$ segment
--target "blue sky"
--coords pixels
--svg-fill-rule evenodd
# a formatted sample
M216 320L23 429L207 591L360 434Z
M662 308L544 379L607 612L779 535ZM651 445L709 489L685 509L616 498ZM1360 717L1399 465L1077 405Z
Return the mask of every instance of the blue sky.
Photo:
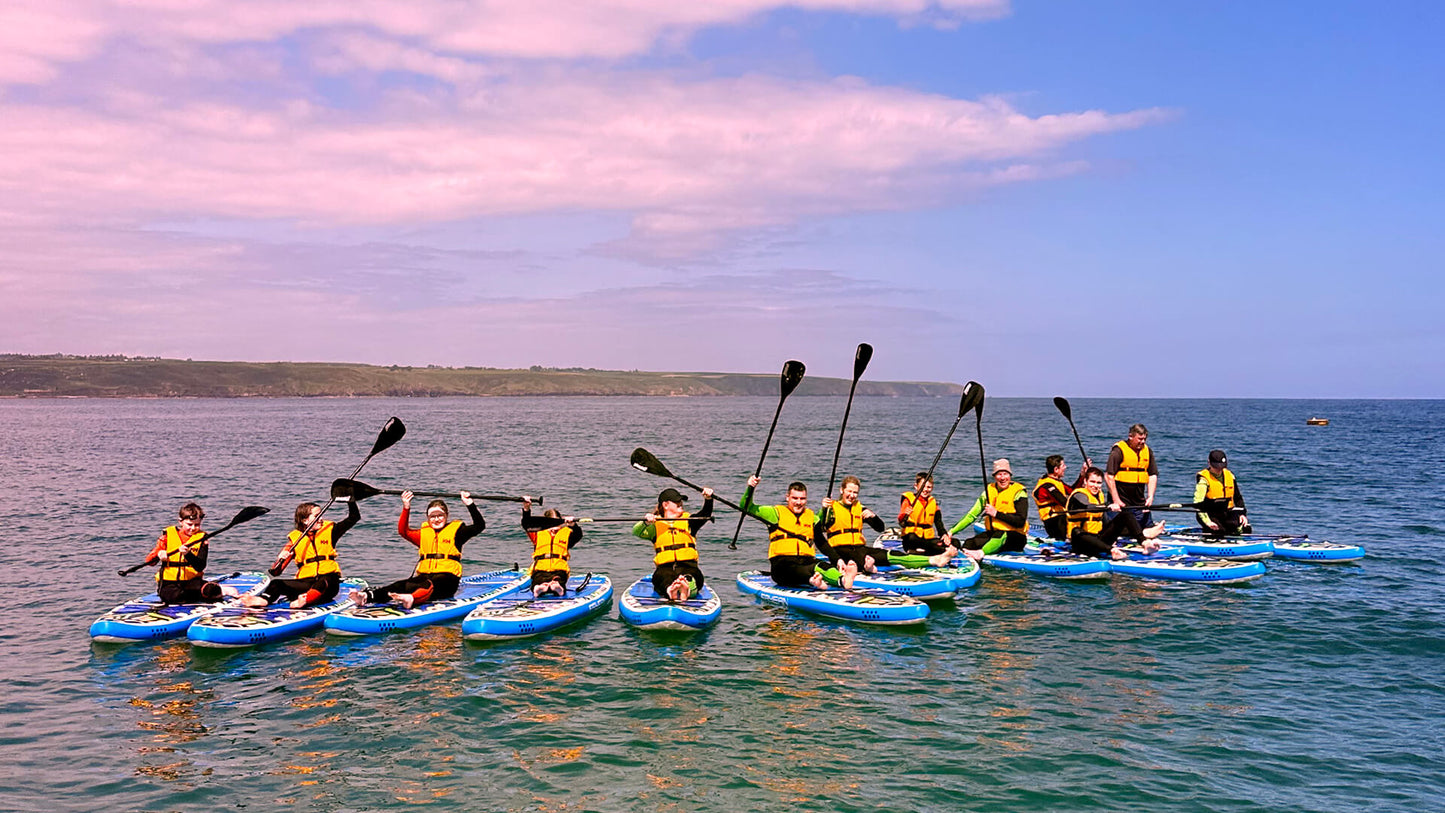
M1152 396L1442 397L1441 258L1442 6L1424 3L1201 4L818 0L806 10L765 0L735 0L702 7L595 1L549 17L522 3L378 3L363 10L256 2L244 20L210 0L141 9L123 18L88 0L66 7L19 0L33 14L1 36L0 115L15 123L0 140L12 164L0 174L0 352L118 353L224 359L769 371L795 356L817 373L847 376L858 340L877 347L869 377L983 382L997 395Z

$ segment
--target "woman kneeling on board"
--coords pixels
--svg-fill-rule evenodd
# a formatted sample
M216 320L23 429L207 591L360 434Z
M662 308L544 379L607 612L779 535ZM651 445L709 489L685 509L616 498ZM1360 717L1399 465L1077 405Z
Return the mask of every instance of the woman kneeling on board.
M1143 544L1146 552L1151 553L1159 550L1159 543L1155 539L1163 530L1162 524L1143 530L1133 512L1123 511L1120 503L1107 503L1103 492L1104 472L1095 466L1085 470L1083 487L1072 492L1069 499L1067 512L1070 548L1074 553L1099 558L1124 559L1128 555L1113 544L1122 537L1134 538ZM1105 523L1104 518L1106 510L1119 512Z
M281 597L291 599L290 608L295 609L330 601L340 590L341 574L335 546L338 540L360 520L359 508L355 500L347 500L348 516L339 523L321 520L321 507L311 502L300 503L295 512L295 527L269 571L273 577L279 576L294 558L297 564L297 578L289 580L272 579L259 595L243 597L240 602L247 607L262 608Z
M570 550L580 542L584 532L576 525L575 517L563 517L556 509L547 509L541 518L531 517L531 497L524 495L521 512L521 523L534 545L531 573L533 596L539 597L550 593L565 597L567 584L570 577Z
M703 488L704 503L696 514L689 514L682 509L687 498L674 488L667 488L660 493L656 510L646 515L643 522L635 524L632 531L635 536L653 542L655 569L651 579L654 591L659 595L666 595L671 601L685 601L698 594L705 582L700 566L695 536L702 526L711 519L714 504L712 488Z
M156 577L158 597L167 604L212 603L240 595L234 588L204 579L203 573L208 560L208 544L205 532L200 529L205 514L197 503L189 502L178 509L178 525L167 527L162 533L144 563L148 565L159 562L162 566Z
M468 492L462 491L459 495L473 523L464 525L460 520L451 521L445 501L438 499L428 503L426 521L418 530L409 527L409 511L413 493L408 490L402 493L403 506L397 525L398 534L418 547L419 560L412 576L385 586L364 591L353 591L349 597L358 604L372 603L384 596L408 609L429 600L443 600L455 595L462 575L461 550L465 543L485 529L485 520Z

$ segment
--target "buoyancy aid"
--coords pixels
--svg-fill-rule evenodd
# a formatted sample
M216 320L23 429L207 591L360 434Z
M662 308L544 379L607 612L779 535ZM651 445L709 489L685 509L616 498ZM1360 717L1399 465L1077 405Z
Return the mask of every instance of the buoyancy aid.
M181 539L179 530L175 525L165 528L165 549L162 560L162 565L156 576L156 582L185 582L202 576L201 572L186 564L185 555L179 549L184 545L194 545L202 541L206 536L205 532L198 532L185 540Z
M1092 506L1098 506L1098 510L1070 515L1068 519L1068 537L1071 538L1078 532L1097 534L1102 531L1106 497L1103 491L1096 495L1086 489L1082 488L1074 492L1074 495L1081 495ZM1073 494L1070 501L1073 502Z
M1136 453L1126 441L1119 441L1114 446L1122 451L1123 458L1118 471L1114 476L1116 483L1141 484L1147 484L1149 476L1148 470L1150 465L1152 451L1146 443Z
M769 542L768 557L789 555L804 556L816 556L816 551L812 543L816 517L812 510L805 508L801 515L796 515L785 505L779 505L775 507L778 518L777 523L769 526Z
M1007 487L1001 490L993 483L989 483L986 488L986 498L988 503L1001 513L1013 514L1016 510L1016 503L1019 498L1025 495L1025 490L1021 483L1011 482ZM1021 526L1012 525L996 517L992 517L985 514L984 519L985 528L989 531L1012 531L1023 533L1027 531L1029 526L1026 512L1023 517Z
M1199 471L1198 476L1204 480L1207 485L1206 500L1212 502L1222 502L1225 508L1234 508L1236 487L1233 473L1228 469L1223 469L1223 479L1214 476L1209 468Z
M418 574L447 573L460 577L462 575L461 552L455 542L456 535L463 524L460 520L452 520L439 531L434 530L429 524L423 524L420 531Z
M1037 481L1032 494L1041 521L1047 521L1064 510L1065 504L1059 502L1044 486L1052 485L1066 500L1071 492L1071 488L1052 476L1046 475Z
M687 512L683 512L678 519L660 519L654 523L655 531L654 547L655 551L654 564L658 566L683 561L697 561L699 558L695 539L692 534Z
M907 511L902 523L902 531L906 534L913 534L922 539L934 539L937 535L935 520L939 507L937 501L931 496L924 502L920 503L917 495L910 491L903 494L903 500L907 505Z
M288 537L293 553L298 564L297 579L308 579L331 573L341 573L332 538L334 523L326 520L309 536L304 534L299 530L293 530Z
M533 571L570 571L570 545L573 529L565 525L535 531L534 539Z
M830 525L825 533L832 547L843 547L865 545L866 541L862 535L863 517L863 506L856 502L851 506L845 506L838 500L830 505Z

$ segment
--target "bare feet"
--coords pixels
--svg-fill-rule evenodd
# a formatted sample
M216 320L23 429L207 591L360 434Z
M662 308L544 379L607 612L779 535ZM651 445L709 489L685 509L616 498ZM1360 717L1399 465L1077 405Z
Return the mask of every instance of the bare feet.
M348 594L348 598L355 606L362 606L366 604L366 593L360 590L351 590Z
M691 597L691 585L687 577L679 576L669 586L667 591L669 599L675 602L685 601Z
M303 595L289 603L289 607L293 609L301 609L307 606L306 597Z
M963 552L968 558L976 562L980 561L984 555L981 549L980 550L966 549Z
M404 609L408 610L412 609L414 602L414 595L407 593L389 593L389 598L401 605Z
M241 598L239 603L243 606L250 608L261 608L267 606L269 602L264 598L260 596L246 596Z
M929 557L928 561L931 566L938 567L947 567L954 556L947 551L946 552Z
M877 570L876 563L873 557L865 554L864 559L864 572L871 574L876 574Z
M1162 521L1142 531L1146 540L1151 540L1156 538L1163 534L1165 529L1166 523Z
M855 579L858 574L858 569L856 563L849 561L844 561L841 568L840 585L846 590L851 590Z
M238 589L229 585L220 585L220 588L224 597L229 597L234 598L240 596L240 593Z
M826 582L821 574L815 571L810 577L809 581L810 585L820 590L828 588Z
M1110 555L1112 559L1117 561L1126 559L1128 554L1120 548L1114 547L1111 551Z

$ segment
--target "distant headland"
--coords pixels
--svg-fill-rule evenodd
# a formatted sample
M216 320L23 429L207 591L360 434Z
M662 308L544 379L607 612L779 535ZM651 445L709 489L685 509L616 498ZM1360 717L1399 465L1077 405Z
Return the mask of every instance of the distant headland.
M272 397L331 397L560 396L777 396L779 385L778 373L736 373L625 371L533 366L524 370L478 367L410 366L312 362L244 362L180 360L151 357L0 354L0 398L110 397L115 398ZM951 383L864 381L858 383L859 396L957 396L963 387ZM796 395L847 395L850 380L810 376L797 388Z

